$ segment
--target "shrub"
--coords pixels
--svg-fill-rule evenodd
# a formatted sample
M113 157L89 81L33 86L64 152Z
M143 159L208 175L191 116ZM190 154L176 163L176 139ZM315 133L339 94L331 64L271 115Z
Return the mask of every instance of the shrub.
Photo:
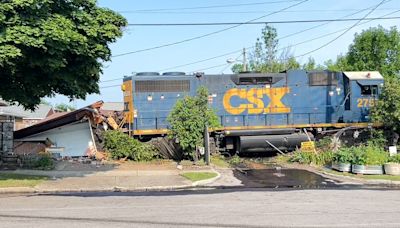
M377 130L373 129L371 132L370 138L367 143L368 145L376 147L382 147L382 148L387 145L388 141L386 138L383 130Z
M333 152L329 151L323 152L314 153L316 152L308 152L297 150L299 151L295 151L289 160L291 162L297 162L301 164L312 164L320 166L322 165L326 165L331 163L333 158Z
M400 154L395 154L397 155L391 156L389 157L388 162L395 163L396 163L400 164Z
M194 97L187 96L177 101L173 109L168 116L167 120L170 125L169 137L172 139L177 139L178 143L184 152L186 157L194 160L197 158L196 151L196 146L204 146L204 131L206 126L211 128L220 126L219 119L215 112L208 104L208 90L204 87L200 87L197 91L197 95Z
M50 153L42 152L40 153L39 154L37 159L34 163L33 167L37 169L44 170L49 170L54 168L54 163Z
M332 138L328 136L322 138L317 141L316 141L315 145L317 150L322 151L327 151L333 149L331 148L332 142Z
M363 146L355 147L354 150L354 164L361 165L383 165L388 159L388 155L383 149L383 148L371 145L366 145L368 146Z
M335 153L334 153L333 157L333 161L339 163L348 163L352 164L354 161L354 147L342 147Z
M234 166L239 164L243 161L242 160L238 155L233 155L235 156L232 156L228 162L230 164Z
M118 131L105 131L104 134L104 148L110 153L112 158L115 159L125 158L134 160L135 161L149 161L153 159L156 155L155 148L151 145L143 143L137 140L130 137L122 132Z

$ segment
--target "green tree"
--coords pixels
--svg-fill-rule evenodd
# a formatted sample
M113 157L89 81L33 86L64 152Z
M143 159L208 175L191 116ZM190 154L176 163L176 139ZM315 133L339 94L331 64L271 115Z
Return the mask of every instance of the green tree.
M351 68L351 70L363 71L364 70L376 70L386 77L393 77L400 74L400 34L396 27L386 29L379 25L378 27L370 28L364 31L359 34L355 34L354 42L350 45L349 50L346 56L347 63Z
M400 72L400 33L395 26L387 30L381 26L370 28L361 32L360 34L356 34L353 42L349 47L348 52L344 55L339 55L335 61L329 60L324 63L329 70L336 71L365 71L376 70L380 72L385 78L398 76Z
M267 25L261 30L261 37L257 39L253 50L250 55L249 60L250 58L248 69L251 71L256 71L265 73L272 72L280 72L285 70L298 69L300 68L300 65L295 58L292 53L289 47L283 49L279 54L278 51L279 41L277 31L274 27ZM234 73L240 72L242 68L242 64L236 64L231 68Z
M384 88L383 86L382 92L379 99L371 110L371 116L373 121L376 122L383 123L387 127L396 131L400 131L400 79L396 77L390 78L386 78Z
M329 60L325 61L325 65L327 70L340 72L341 71L349 71L353 70L353 67L350 65L349 64L347 60L347 56L345 55L338 55L335 61L331 60Z
M47 106L52 106L52 104L48 101L42 98L40 101L40 104L49 105Z
M279 41L277 38L278 34L276 28L272 27L273 26L266 25L262 30L262 39L264 43L265 55L265 63L270 64L274 63L275 62L278 50L277 51L278 47Z
M186 154L195 158L194 154L196 146L202 146L204 138L204 130L206 126L211 127L217 127L220 125L218 117L213 109L208 106L208 90L204 87L200 87L197 92L197 96L193 97L187 96L182 99L177 101L173 109L167 119L171 126L169 136L178 140L180 145Z
M307 71L324 70L326 70L326 67L322 65L318 64L317 65L314 59L314 58L311 57L310 56L305 64L303 64L302 69L303 69ZM330 60L331 62L333 61L331 60Z
M74 106L62 103L60 104L55 105L55 107L54 108L59 111L67 112L68 111L73 111L77 109Z
M58 94L66 95L71 99L85 99L86 95L99 92L98 80L101 72L102 62L110 60L111 52L108 45L122 35L122 29L128 22L117 13L105 8L98 7L95 0L5 0L0 3L0 96L5 100L12 102L17 102L27 108L34 109L40 102L42 97Z

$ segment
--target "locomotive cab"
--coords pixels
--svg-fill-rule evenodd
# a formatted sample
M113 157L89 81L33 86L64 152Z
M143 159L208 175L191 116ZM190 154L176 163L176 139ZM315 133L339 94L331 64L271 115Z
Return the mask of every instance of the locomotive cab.
M346 100L345 101L343 118L344 122L366 122L370 121L369 112L371 107L374 106L377 100L384 82L382 75L379 72L373 71L369 72L343 72L344 76Z

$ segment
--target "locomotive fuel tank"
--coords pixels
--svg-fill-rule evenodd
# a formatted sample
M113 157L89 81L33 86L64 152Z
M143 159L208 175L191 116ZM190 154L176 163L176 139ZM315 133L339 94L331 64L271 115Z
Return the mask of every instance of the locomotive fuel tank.
M239 150L241 153L246 152L244 153L253 152L272 152L277 150L269 144L270 143L282 151L292 151L296 149L296 148L300 148L301 142L307 141L309 140L308 136L304 133L292 133L294 134L272 135L268 135L246 136L239 136ZM312 136L309 137L313 140Z

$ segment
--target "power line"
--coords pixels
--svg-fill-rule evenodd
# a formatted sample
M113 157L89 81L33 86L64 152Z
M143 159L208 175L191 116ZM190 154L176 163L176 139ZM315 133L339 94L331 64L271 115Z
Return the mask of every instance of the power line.
M361 21L358 22L354 24L348 28L343 29L317 37L292 45L278 49L279 50L285 49L286 48L295 46L306 43L332 35L342 31L345 31L329 42L321 46L320 47L308 52L294 57L295 58L302 57L309 54L321 49L326 46L335 41L346 33L353 28L370 22L374 20L375 19L372 19L368 21L360 24ZM212 66L206 68L198 69L193 72L203 71L211 69L218 68L223 66L226 67L226 65L231 65L228 63L223 63L225 64L220 64ZM376 8L384 2L387 0L384 0L380 3L373 9L368 13L367 13L365 17L372 13ZM112 85L110 86L106 86L100 87L100 89L116 87L118 87L121 85ZM396 10L388 14L383 15L382 17L388 16L398 12L400 12L400 10ZM112 81L121 80L121 78L117 79L109 80L108 81ZM235 53L239 51L242 51L242 49L239 50L234 52ZM280 59L283 60L289 60L287 59ZM199 62L201 61L196 61Z
M362 20L360 20L358 21L348 28L342 33L338 36L326 43L321 46L310 51L297 56L295 56L295 58L302 57L306 55L310 54L323 48L329 45L344 35L353 28L359 24ZM363 18L367 18L371 13L381 5L387 1L388 0L383 0L378 4L366 14Z
M257 2L250 3L234 4L217 5L203 6L192 7L172 8L152 9L142 9L130 11L119 11L120 13L129 12L157 12L161 11L178 10L184 10L203 9L221 8L236 7L251 6L258 5L275 4L280 3L295 2L299 2L302 0L281 0L277 1Z
M115 87L119 87L122 85L118 84L120 85L114 85L106 86L98 87L101 89L111 88Z
M277 49L279 50L283 50L283 49L295 46L302 45L300 44L308 43L315 40L330 36L331 35L347 30L349 28L344 28L346 29L341 29L334 32L333 32L326 34L307 40L291 45L281 48ZM209 69L216 68L222 66L224 66L224 64L219 64L221 65L217 65L202 69L196 71L208 70ZM383 15L382 17L388 16L398 12L400 12L400 10L396 10L388 14ZM372 19L368 21L357 25L355 26L358 26L369 23L371 21L373 21L373 19ZM238 50L236 52L242 51L242 49ZM247 48L253 48L254 46L250 47ZM302 56L306 55L307 54L303 54ZM294 58L298 57L300 56L297 56ZM288 59L284 59L282 60L286 60ZM369 8L371 8L370 6Z
M138 23L128 24L128 26L211 26L232 25L248 25L271 24L284 24L303 23L307 23L330 22L343 22L352 21L375 20L380 20L399 19L400 17L388 17L384 18L380 17L376 17L374 18L359 18L337 19L326 19L304 20L297 20L275 21L268 21L246 22L219 22L197 23Z
M242 51L242 49L239 49L234 51L215 56L208 58L192 62L171 67L158 70L160 72L161 72L182 67L184 67L204 62L222 57L237 53ZM320 36L297 43L281 48L277 50L282 50L289 47L297 46L303 44L329 36L346 30L346 27L345 29L341 29L330 33L324 34ZM330 23L331 22L327 22L320 25L314 26L310 28L303 30L278 38L280 40L299 34L309 30L317 28ZM100 81L100 83L105 83L107 82L118 81L124 78L118 78L116 79L112 79L108 80ZM382 17L386 17L394 14L398 12L400 12L400 10L397 10L390 13L380 16ZM363 23L358 24L357 26L363 25L369 23L369 22L374 20L375 19L370 19L370 20ZM368 8L358 11L360 12L352 13L355 14L364 11L372 7L368 7ZM246 49L249 49L254 48L254 44L253 46L246 47ZM352 15L348 15L346 16L350 16ZM217 67L213 67L211 68L215 68ZM220 66L222 65L217 65Z
M283 11L294 7L309 1L310 0L304 0L302 1L297 3L273 12L262 16L260 17L255 18L244 23L232 26L219 30L213 32L198 36L190 38L176 42L166 44L148 48L138 50L115 55L111 57L119 57L123 56L137 53L142 52L158 49L175 45L195 40L210 36L235 28L247 23L255 21L274 14L279 13Z
M118 11L119 13L126 14L131 14L129 13L138 14L263 14L268 13L274 11L153 11L146 11L142 12L132 11ZM287 10L281 13L300 13L321 12L321 13L328 12L345 12L354 11L358 11L361 9L339 9L335 10L323 9L313 9L315 10L309 9L311 10ZM377 11L385 11L392 10L395 8L384 8L380 9L375 10Z
M184 67L211 60L226 56L242 51L242 49L239 49L234 51L223 54L205 59L192 62L184 64L178 65L171 67L159 70L160 72L162 71L174 69L182 67ZM316 28L321 27L330 23L332 22L327 22L319 25L314 26L306 29L289 34L278 38L280 40L288 38L302 33ZM372 8L373 7L369 7L360 10L354 13L349 14L342 17L343 18L350 17L348 16L353 16L357 14ZM250 49L254 48L254 44L253 46L246 47L246 49ZM384 17L392 14L395 12L388 14L387 14L381 17Z
M221 70L220 72L222 75L224 71L231 65L238 61L240 57L241 57L245 54L245 49L243 49L241 54L240 55L236 57L234 62L230 63ZM245 57L245 56L243 57L244 59ZM247 63L242 63L245 64Z
M215 59L233 54L242 51L242 49L239 49L234 51L226 53L216 56L188 63L175 66L158 70L160 72L178 68L193 65L199 63L204 62ZM342 29L329 33L310 39L285 47L279 49L277 50L282 50L286 48L296 46L326 37L337 33L346 30L346 28ZM320 25L314 26L307 29L296 32L279 38L279 40L283 39L311 30L325 25L330 23L332 22L328 22ZM344 16L345 19L345 17L354 15L372 8L373 7L368 7L357 12ZM215 68L222 66L224 66L227 64L221 64L207 68L196 70L199 71ZM391 15L392 15L398 12L400 12L400 10L396 10L392 12L381 16L379 17L384 18ZM102 81L99 82L102 83L122 80L124 78L116 78L118 79L114 79ZM369 19L369 20L363 23L358 24L357 26L363 25L369 23L369 22L375 20L373 19ZM253 46L248 46L250 47L246 47L246 49L250 49L255 47ZM393 0L391 0L384 2L386 3L391 1Z
M242 49L240 49L238 50L226 53L216 56L200 60L188 63L175 66L167 68L166 68L159 70L160 72L164 71L178 68L187 66L192 65L199 63L205 62L211 60L226 56L237 53L242 51Z

